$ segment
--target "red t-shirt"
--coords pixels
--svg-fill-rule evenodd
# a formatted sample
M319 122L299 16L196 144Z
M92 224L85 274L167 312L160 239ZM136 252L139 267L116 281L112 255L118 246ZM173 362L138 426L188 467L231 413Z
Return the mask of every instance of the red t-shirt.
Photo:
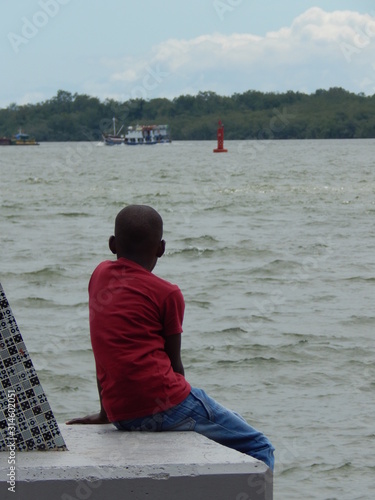
M93 351L96 363L97 375L102 388L102 401L108 417L112 422L150 415L166 410L180 403L189 395L191 387L183 376L173 371L170 360L164 349L165 338L170 335L182 333L182 324L184 312L184 300L179 287L158 277L132 261L122 258L115 261L103 261L93 272L89 285L90 332Z

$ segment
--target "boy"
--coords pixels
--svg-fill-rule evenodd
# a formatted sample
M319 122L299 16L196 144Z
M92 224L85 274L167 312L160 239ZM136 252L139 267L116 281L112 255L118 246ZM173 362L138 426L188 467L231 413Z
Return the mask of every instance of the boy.
M110 251L118 256L116 261L103 261L93 272L89 285L90 336L95 359L100 403L100 413L72 420L67 424L99 424L112 422L119 430L135 431L184 431L193 430L221 444L252 456L264 462L273 470L274 464L273 447L267 438L248 424L242 417L218 404L201 389L192 388L184 376L184 370L180 354L184 301L180 288L152 274L158 259L164 254L163 225L161 217L153 208L142 205L130 205L121 210L115 219L115 234L109 238Z

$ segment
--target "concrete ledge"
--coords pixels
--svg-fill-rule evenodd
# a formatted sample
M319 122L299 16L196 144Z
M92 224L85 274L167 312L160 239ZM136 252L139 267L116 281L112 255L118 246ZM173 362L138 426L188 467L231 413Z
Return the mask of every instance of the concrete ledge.
M211 441L193 432L149 433L118 432L112 425L98 426L67 426L63 424L60 428L69 451L26 452L16 454L16 493L9 492L7 483L9 470L6 452L0 454L0 497L8 499L49 500L141 500L273 500L273 479L271 471L261 462Z

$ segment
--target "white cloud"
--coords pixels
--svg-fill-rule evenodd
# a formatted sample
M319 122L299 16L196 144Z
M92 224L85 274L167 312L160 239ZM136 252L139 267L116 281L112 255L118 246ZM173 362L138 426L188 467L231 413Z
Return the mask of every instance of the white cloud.
M365 81L368 93L373 93L372 83L375 79L375 74L372 65L372 51L368 49L375 44L375 20L371 16L349 11L327 12L319 8L311 8L295 19L291 26L268 33L263 37L245 33L203 35L189 40L170 39L153 47L149 54L137 59L127 58L117 62L117 70L111 74L111 83L122 87L130 97L137 87L137 97L152 97L169 95L175 88L180 90L174 95L181 95L180 88L193 88L230 94L252 88L277 91L325 88L329 86L341 86L350 90L362 91Z

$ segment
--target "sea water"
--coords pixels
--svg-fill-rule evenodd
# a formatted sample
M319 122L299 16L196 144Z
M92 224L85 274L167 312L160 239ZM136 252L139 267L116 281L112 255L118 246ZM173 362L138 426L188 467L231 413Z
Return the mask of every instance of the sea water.
M1 245L0 278L50 404L59 422L98 410L98 399L88 327L87 284L92 270L102 259L113 258L107 246L116 213L128 203L153 205L163 217L167 247L154 272L180 286L186 301L182 354L187 379L225 405L237 411L268 436L276 448L274 495L277 500L324 499L351 500L372 498L375 484L375 347L374 343L375 231L375 140L331 140L323 141L226 141L227 153L214 154L215 142L175 142L169 145L108 147L95 143L43 143L38 147L0 147L0 223ZM233 491L233 500L241 493Z

